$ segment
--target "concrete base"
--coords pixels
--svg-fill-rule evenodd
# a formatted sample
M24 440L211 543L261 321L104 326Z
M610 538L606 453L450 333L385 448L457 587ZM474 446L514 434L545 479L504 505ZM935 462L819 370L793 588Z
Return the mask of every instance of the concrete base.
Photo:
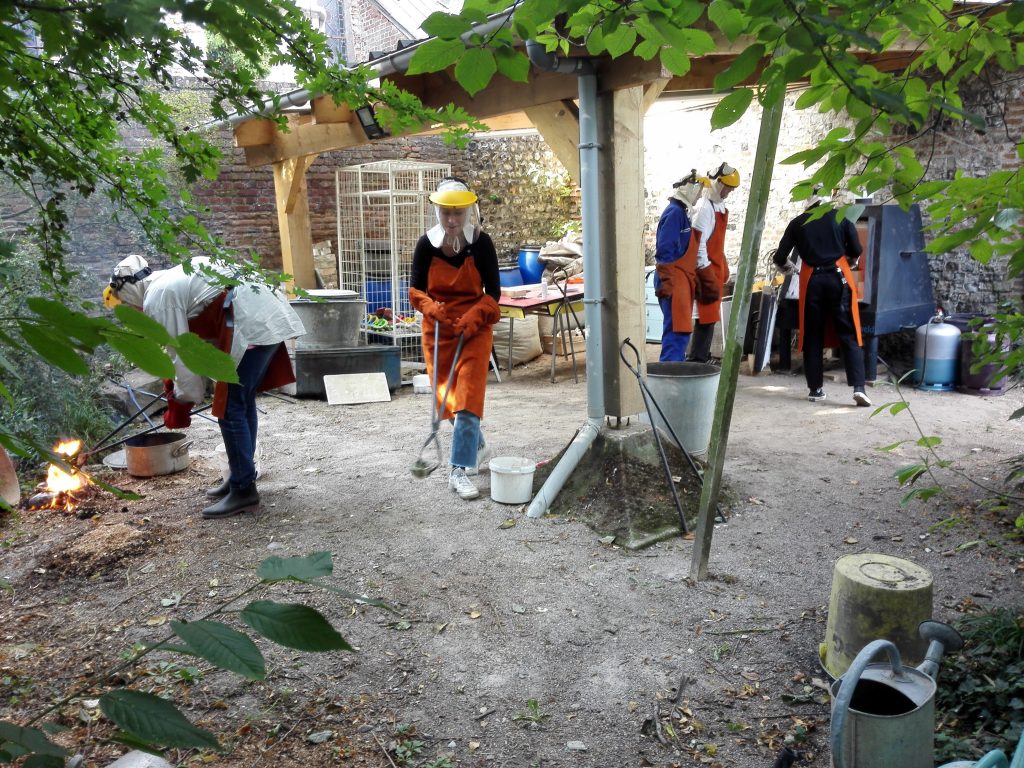
M632 425L619 430L603 429L564 486L549 509L549 513L581 520L603 537L614 536L614 544L634 550L680 535L679 515L670 491L652 429L645 425ZM695 527L701 488L693 471L682 452L665 434L662 440L689 531ZM539 488L561 458L561 454L537 470L534 487Z

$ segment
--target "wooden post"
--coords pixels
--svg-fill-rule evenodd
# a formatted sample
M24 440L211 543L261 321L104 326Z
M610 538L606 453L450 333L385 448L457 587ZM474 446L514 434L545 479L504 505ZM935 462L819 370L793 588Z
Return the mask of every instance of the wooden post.
M316 285L311 238L306 171L318 155L314 153L273 163L276 202L282 253L282 272L292 276L289 286L293 285L307 289L316 289Z
M721 375L717 392L708 461L701 495L689 578L698 581L706 578L715 516L740 364L743 356L743 344L754 276L756 270L768 199L785 101L783 94L775 102L764 107L753 167L740 251L740 260L725 341Z
M646 368L645 340L646 332L643 237L643 178L643 88L638 86L599 95L599 120L601 141L605 143L600 154L602 239L601 244L601 284L604 302L601 312L602 324L605 416L623 419L640 413L644 406L638 382L619 357L619 346L624 338L630 337L640 352L640 371Z

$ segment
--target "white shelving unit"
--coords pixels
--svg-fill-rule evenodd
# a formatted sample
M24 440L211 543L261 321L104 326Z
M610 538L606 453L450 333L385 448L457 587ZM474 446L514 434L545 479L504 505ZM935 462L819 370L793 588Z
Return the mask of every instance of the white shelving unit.
M361 336L366 343L383 343L401 346L402 380L407 383L413 374L423 369L420 324L408 300L412 256L417 240L436 223L429 196L436 188L440 180L451 173L450 165L403 160L385 160L340 168L336 173L337 224L339 288L357 291L367 302L367 316L361 326Z

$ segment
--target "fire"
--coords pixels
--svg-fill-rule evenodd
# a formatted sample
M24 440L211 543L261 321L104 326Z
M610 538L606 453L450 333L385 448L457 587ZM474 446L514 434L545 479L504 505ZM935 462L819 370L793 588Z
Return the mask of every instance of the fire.
M28 502L29 508L36 509L50 508L72 511L80 500L81 492L91 484L87 476L80 472L74 470L69 474L56 465L50 464L48 469L46 482L37 485L37 492ZM73 460L82 446L81 440L66 440L59 442L53 449L55 453L68 458L68 463L73 465Z

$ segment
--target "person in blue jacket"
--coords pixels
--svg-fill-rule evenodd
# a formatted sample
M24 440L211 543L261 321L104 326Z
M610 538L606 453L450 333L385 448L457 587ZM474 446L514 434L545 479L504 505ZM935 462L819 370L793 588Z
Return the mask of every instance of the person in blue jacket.
M657 229L655 254L656 270L654 281L655 293L663 314L663 331L659 361L683 361L693 327L692 313L695 275L691 265L685 265L683 257L689 245L691 229L691 214L706 185L706 179L692 170L690 174L672 185L674 191L660 217Z

